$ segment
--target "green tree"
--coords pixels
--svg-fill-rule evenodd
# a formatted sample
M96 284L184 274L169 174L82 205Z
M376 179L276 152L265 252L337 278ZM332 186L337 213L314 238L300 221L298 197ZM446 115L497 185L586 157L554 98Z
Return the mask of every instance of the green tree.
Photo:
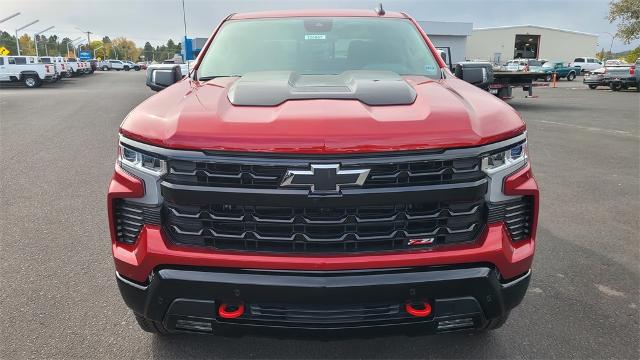
M17 54L16 42L15 37L7 32L3 31L0 31L0 47L4 47L10 51L10 54Z
M612 0L609 6L608 20L612 23L617 20L618 26L616 36L621 39L627 44L634 40L640 38L640 0Z
M143 51L143 55L144 55L146 60L149 61L153 60L154 58L154 49L150 42L146 42L144 45Z
M629 53L625 55L625 60L629 63L635 63L638 58L639 60L640 56L640 46L637 47L629 52ZM637 68L636 71L638 71Z
M35 55L35 50L34 43L29 35L25 33L19 38L20 48L20 54L23 55Z

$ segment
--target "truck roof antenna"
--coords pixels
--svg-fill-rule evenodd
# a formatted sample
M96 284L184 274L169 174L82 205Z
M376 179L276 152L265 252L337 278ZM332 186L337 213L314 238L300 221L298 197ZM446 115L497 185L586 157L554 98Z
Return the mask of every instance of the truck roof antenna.
M378 16L382 16L386 13L383 7L382 3L379 3L378 7L375 8L375 12L376 12Z

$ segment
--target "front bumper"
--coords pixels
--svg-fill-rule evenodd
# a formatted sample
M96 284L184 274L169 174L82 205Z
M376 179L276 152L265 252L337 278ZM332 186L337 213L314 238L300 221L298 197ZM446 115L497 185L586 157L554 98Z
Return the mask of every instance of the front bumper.
M116 273L120 290L127 305L136 313L161 323L171 332L190 331L227 335L242 333L252 333L292 335L353 336L395 332L411 334L433 333L484 328L489 320L504 315L521 302L530 281L531 271L527 272L508 282L501 281L498 272L489 265L476 264L469 266L427 268L344 271L291 271L235 270L170 267L156 270L148 284L136 283ZM217 315L217 307L222 303L243 303L246 309L241 317L233 319L223 319ZM412 301L428 301L432 307L431 315L424 317L412 316L404 310L404 304ZM389 310L371 315L372 308L382 308ZM275 309L270 314L264 312L265 307Z

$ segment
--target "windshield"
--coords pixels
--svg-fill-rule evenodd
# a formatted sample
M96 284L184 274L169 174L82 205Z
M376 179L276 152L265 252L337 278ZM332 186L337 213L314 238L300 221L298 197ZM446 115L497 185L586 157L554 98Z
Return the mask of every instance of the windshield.
M436 78L440 78L440 69L432 54L418 31L410 21L405 19L346 18L299 18L244 20L233 20L225 23L219 31L200 64L198 74L200 79L224 76L241 76L248 72L263 71L292 71L302 74L338 74L348 70L383 70L392 71L402 75L422 75Z
M543 64L542 67L545 68L553 68L554 66L554 64L549 62L547 62Z

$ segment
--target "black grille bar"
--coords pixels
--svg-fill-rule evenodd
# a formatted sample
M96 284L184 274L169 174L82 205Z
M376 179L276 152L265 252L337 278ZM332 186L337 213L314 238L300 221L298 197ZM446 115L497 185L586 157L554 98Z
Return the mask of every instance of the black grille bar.
M452 160L430 160L402 162L390 158L387 163L368 163L364 161L360 164L343 166L342 170L359 169L366 168L371 169L370 174L362 188L367 189L396 186L412 186L454 184L479 180L485 177L481 170L479 158L472 158ZM309 167L292 167L285 165L272 164L268 165L254 165L238 163L221 163L198 161L168 160L168 173L165 179L170 183L182 185L220 187L233 187L255 189L278 189L287 170L304 170Z
M485 215L484 200L471 202L399 203L394 204L351 207L320 207L316 208L268 206L254 206L223 204L213 204L206 206L188 206L165 202L165 229L174 241L181 244L210 247L218 249L256 251L287 252L352 252L396 250L474 241L483 227ZM410 246L408 241L414 239L426 240L422 245Z
M489 208L487 222L490 223L504 221L505 224L513 241L518 241L529 237L531 231L532 219L533 199L527 195L523 197L498 203L492 203L488 204Z
M159 225L161 222L161 206L144 206L140 204L122 199L117 199L114 204L114 215L117 240L122 243L131 244L135 243L140 232L144 224L150 224Z

